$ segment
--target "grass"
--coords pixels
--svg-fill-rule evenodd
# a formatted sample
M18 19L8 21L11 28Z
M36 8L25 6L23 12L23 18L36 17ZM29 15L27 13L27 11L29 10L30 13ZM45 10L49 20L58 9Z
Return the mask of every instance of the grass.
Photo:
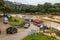
M51 28L47 30L49 30L49 33L55 33L56 29L55 28Z
M21 25L16 28L24 28L24 24L21 24Z
M16 21L12 21L9 17L9 24L12 26L14 26L23 22L24 22L26 21L20 18L16 17L16 19L15 17ZM24 26L22 26L22 25L18 27L20 28Z
M56 38L45 35L42 33L37 33L29 35L22 40L58 40Z

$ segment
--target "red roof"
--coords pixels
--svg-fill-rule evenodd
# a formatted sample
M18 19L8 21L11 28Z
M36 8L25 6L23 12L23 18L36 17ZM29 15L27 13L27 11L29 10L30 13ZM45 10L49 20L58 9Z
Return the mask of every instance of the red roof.
M43 22L42 20L37 19L33 20L38 23Z

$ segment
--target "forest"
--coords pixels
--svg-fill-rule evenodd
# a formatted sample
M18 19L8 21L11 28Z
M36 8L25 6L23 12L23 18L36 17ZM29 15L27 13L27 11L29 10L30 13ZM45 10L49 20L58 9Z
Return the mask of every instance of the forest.
M1 0L0 1L0 12L7 13L11 13L24 14L22 13L26 14L24 13L35 14L49 14L56 15L60 15L60 3L54 3L56 4L48 3L47 2L43 4L33 5L23 4L19 3L21 4L14 2L7 1Z

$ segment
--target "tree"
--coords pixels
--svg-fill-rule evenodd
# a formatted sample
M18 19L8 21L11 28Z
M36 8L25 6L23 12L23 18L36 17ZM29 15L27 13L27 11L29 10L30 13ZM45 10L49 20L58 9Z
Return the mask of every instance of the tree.
M11 13L9 12L14 13L31 13L36 14L34 13L41 14L46 14L44 13L49 14L59 15L60 11L60 3L50 4L52 3L47 3L47 2L43 4L38 4L37 6L24 4L19 4L15 2L5 1L0 0L0 6L1 4L0 9L0 11L2 11L6 13L7 12Z
M5 4L4 6L4 0L0 0L0 11L3 11L5 14L5 12L9 12L10 11L9 6L8 8Z

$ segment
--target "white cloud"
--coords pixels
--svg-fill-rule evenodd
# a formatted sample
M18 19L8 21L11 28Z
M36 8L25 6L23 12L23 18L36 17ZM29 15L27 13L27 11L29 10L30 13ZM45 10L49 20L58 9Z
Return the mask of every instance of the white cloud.
M8 0L10 1L17 2L25 4L29 4L33 5L42 4L46 2L55 3L60 3L60 0Z

